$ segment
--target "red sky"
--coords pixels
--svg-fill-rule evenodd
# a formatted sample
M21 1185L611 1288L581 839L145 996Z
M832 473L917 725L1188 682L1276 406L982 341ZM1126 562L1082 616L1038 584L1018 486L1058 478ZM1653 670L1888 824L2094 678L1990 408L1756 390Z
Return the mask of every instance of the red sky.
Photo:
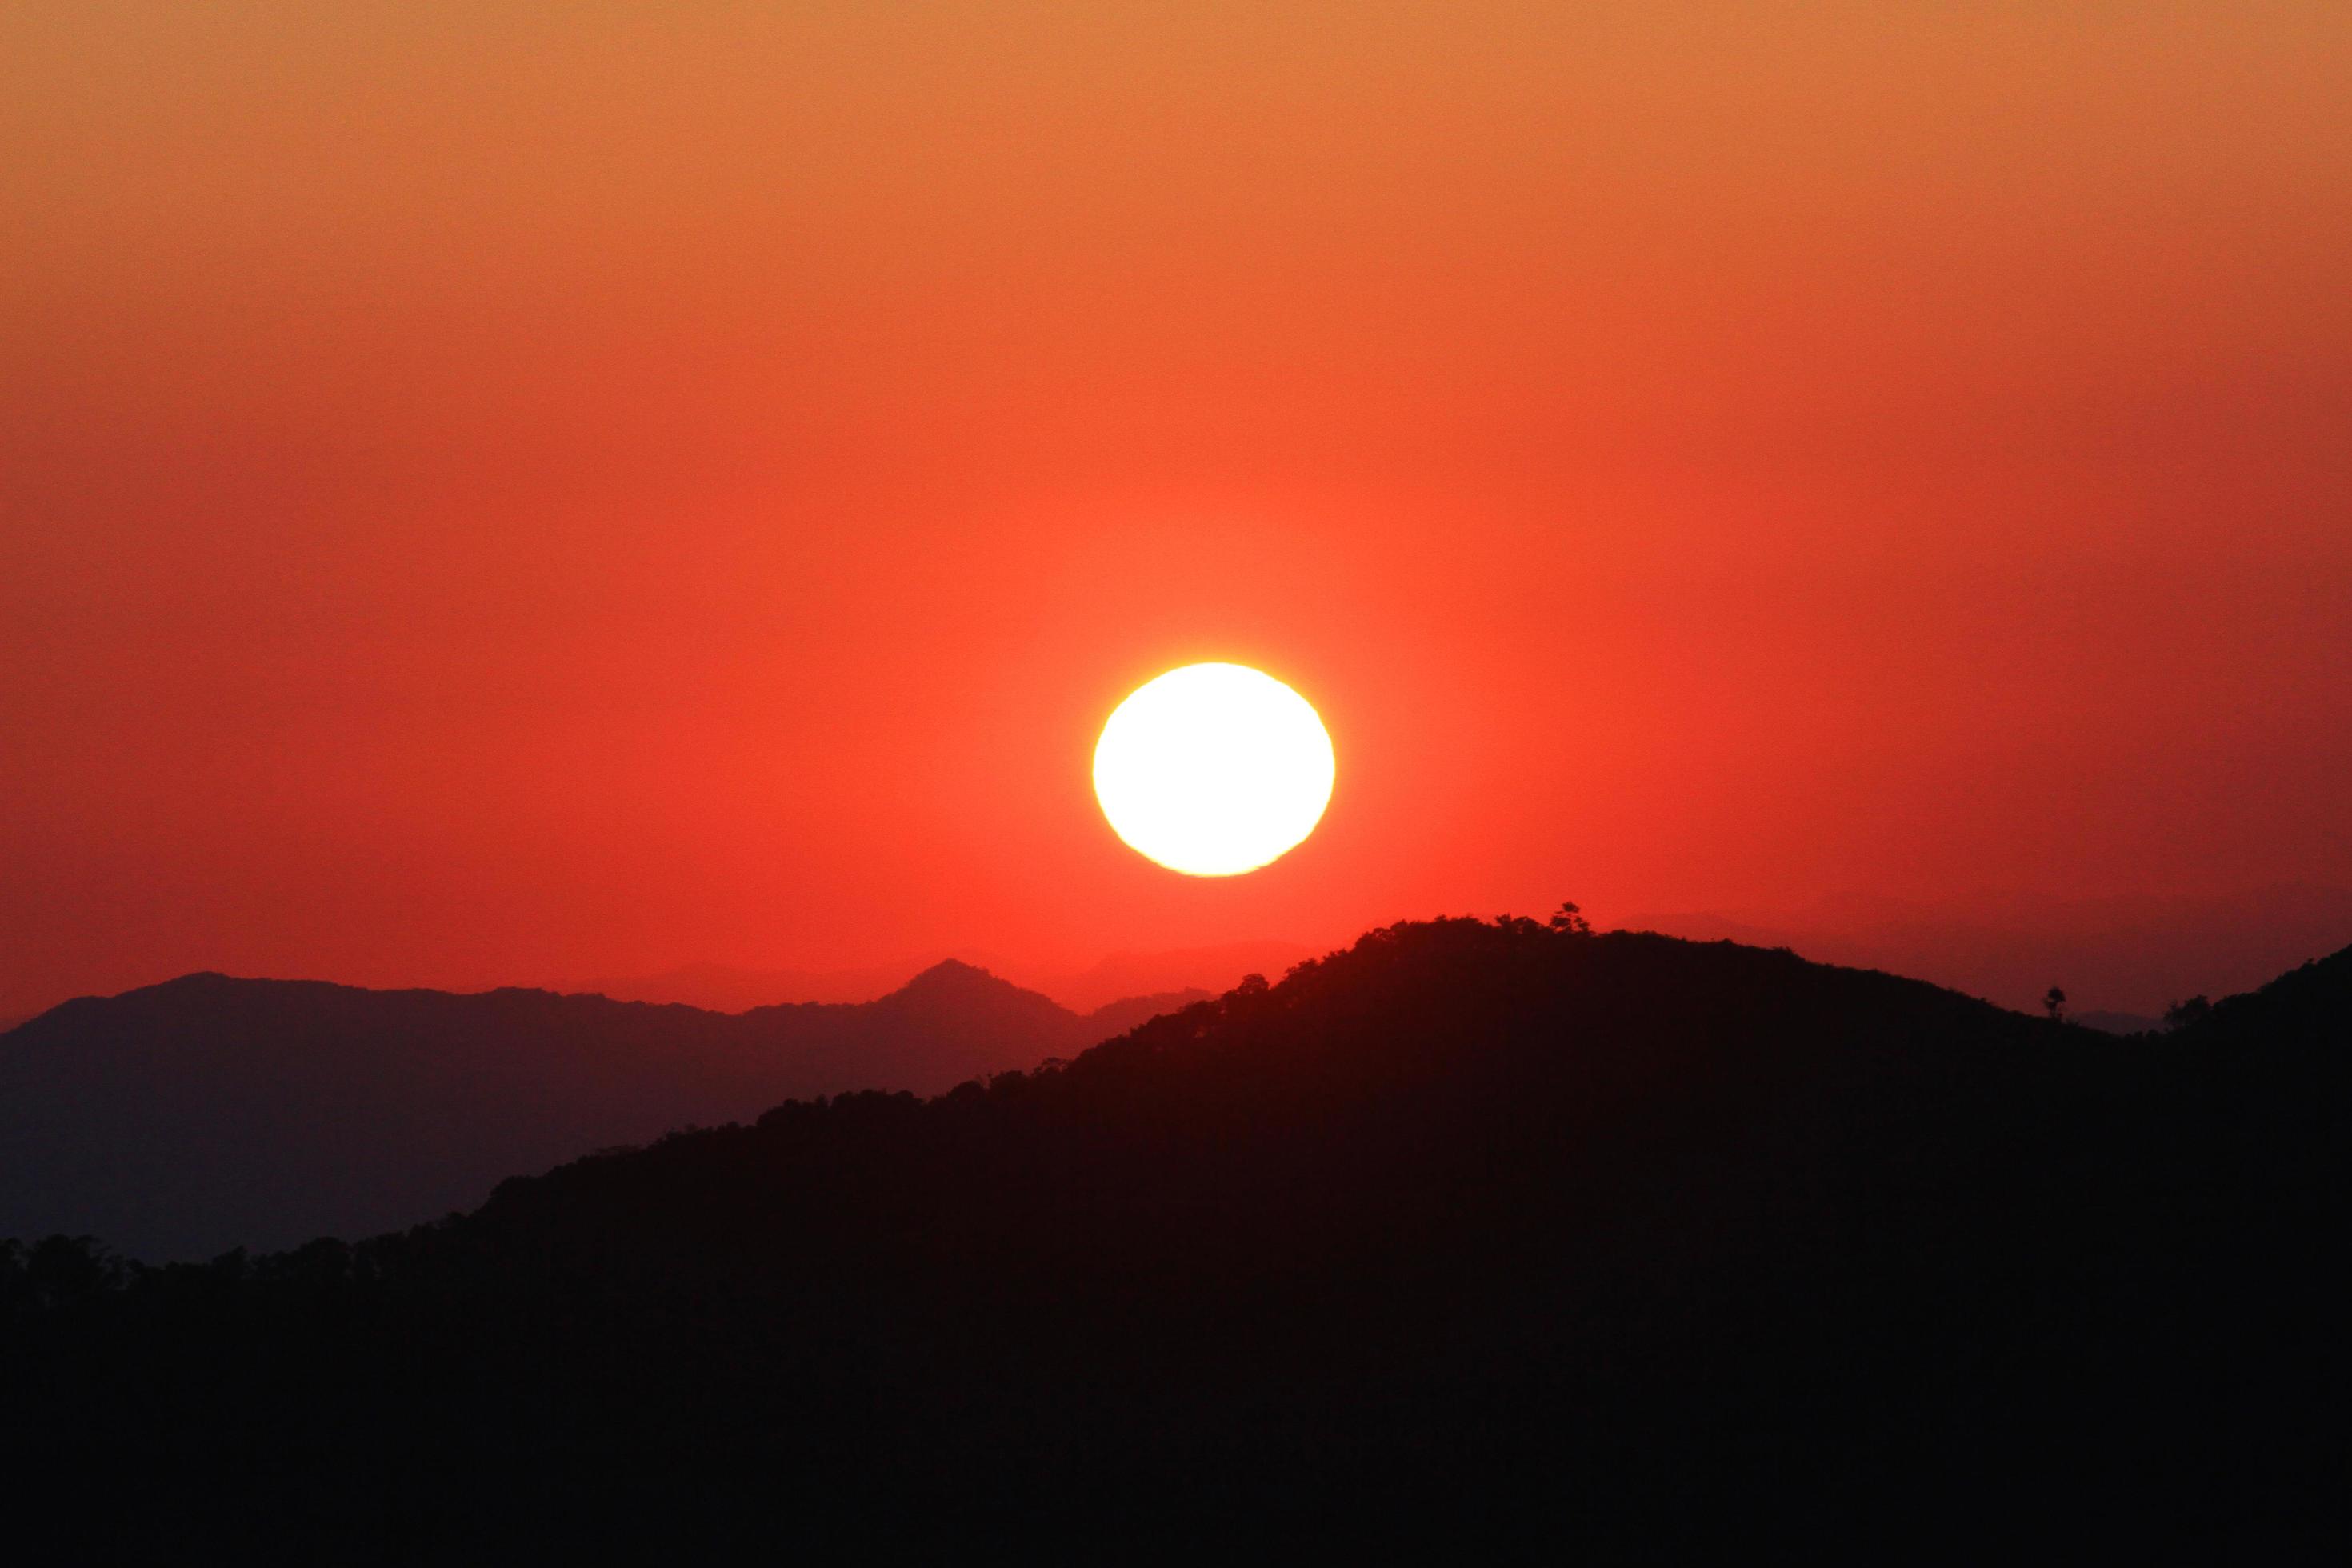
M1075 969L1107 951L1269 937L1336 942L1369 923L1428 912L1786 906L1853 891L1935 900L1992 885L2084 897L2351 881L2352 10L2337 3L1804 7L1515 5L183 5L89 3L0 16L0 1015L195 968L458 986L644 972L693 960L823 969L964 947ZM1108 708L1150 674L1206 657L1265 667L1323 710L1341 769L1323 829L1271 870L1227 882L1176 879L1120 847L1091 804L1086 759Z

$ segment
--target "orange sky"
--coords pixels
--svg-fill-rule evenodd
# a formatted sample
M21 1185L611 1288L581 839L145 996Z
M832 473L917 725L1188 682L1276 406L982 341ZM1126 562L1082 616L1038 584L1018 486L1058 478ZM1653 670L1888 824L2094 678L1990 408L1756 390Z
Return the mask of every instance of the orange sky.
M2351 880L2352 9L2339 4L1889 5L1220 5L83 4L0 13L0 1015L197 968L455 986L645 971L697 959L824 968L959 946L1072 966L1108 951L1276 935L1319 943L1405 914L1788 904L1848 889L1941 898L1995 884L2092 894ZM1224 883L1174 879L1119 846L1091 805L1085 764L1100 720L1141 679L1207 657L1261 665L1323 710L1341 763L1324 828L1270 871Z

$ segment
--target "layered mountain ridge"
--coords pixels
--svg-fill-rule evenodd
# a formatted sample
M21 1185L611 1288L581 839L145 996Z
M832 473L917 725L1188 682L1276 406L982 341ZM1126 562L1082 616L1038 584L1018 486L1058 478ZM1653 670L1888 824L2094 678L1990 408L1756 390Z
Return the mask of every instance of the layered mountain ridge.
M2121 1038L1888 974L1812 964L1790 952L1509 921L1409 923L1040 1068L967 1080L947 1094L841 1093L504 1181L474 1214L369 1239L169 1269L125 1269L68 1242L0 1250L0 1380L16 1391L0 1459L58 1489L132 1469L161 1488L163 1529L278 1546L318 1519L379 1521L390 1555L444 1558L516 1541L677 1551L1029 1543L1065 1557L1108 1541L1180 1552L1286 1537L1449 1552L1712 1561L1769 1545L1842 1560L1934 1530L1935 1556L2033 1552L2297 1562L2330 1523L2347 1432L2339 1371L2348 1178L2339 1134L2352 1103L2352 949L2186 1015L2163 1034Z
M0 1036L0 1235L91 1234L142 1259L202 1258L240 1245L266 1251L324 1235L357 1236L412 1225L478 1202L500 1178L686 1127L751 1118L781 1100L868 1088L936 1093L969 1078L1070 1055L1197 994L1137 998L1082 1016L969 965L949 960L870 1004L786 1004L737 1016L513 987L478 994L367 990L321 982L246 979L203 973L111 997L72 1000Z

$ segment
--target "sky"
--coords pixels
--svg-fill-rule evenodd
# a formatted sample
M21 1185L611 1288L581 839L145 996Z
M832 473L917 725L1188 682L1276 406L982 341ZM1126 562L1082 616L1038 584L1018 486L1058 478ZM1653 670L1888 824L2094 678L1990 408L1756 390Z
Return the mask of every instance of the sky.
M702 962L824 970L977 947L1048 969L1129 951L1270 938L1337 944L1369 924L1442 912L1761 909L1853 895L1949 901L1990 886L2085 900L2352 882L2352 8L2332 3L1736 5L1415 4L377 5L74 3L0 10L0 1015L203 968L385 984L541 983ZM1119 845L1090 797L1090 747L1118 700L1161 669L1211 658L1264 668L1318 706L1339 761L1324 826L1268 870L1228 880L1176 878Z

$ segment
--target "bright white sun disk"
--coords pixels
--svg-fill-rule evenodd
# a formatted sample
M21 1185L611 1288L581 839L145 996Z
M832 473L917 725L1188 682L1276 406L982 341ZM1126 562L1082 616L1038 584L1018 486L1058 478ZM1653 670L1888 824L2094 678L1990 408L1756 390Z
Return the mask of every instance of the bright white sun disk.
M1312 707L1287 685L1250 668L1226 663L1202 663L1173 669L1137 689L1110 714L1095 752L1094 782L1104 813L1122 841L1161 866L1192 876L1228 876L1254 870L1277 858L1308 836L1322 816L1332 792L1336 762L1328 735Z

